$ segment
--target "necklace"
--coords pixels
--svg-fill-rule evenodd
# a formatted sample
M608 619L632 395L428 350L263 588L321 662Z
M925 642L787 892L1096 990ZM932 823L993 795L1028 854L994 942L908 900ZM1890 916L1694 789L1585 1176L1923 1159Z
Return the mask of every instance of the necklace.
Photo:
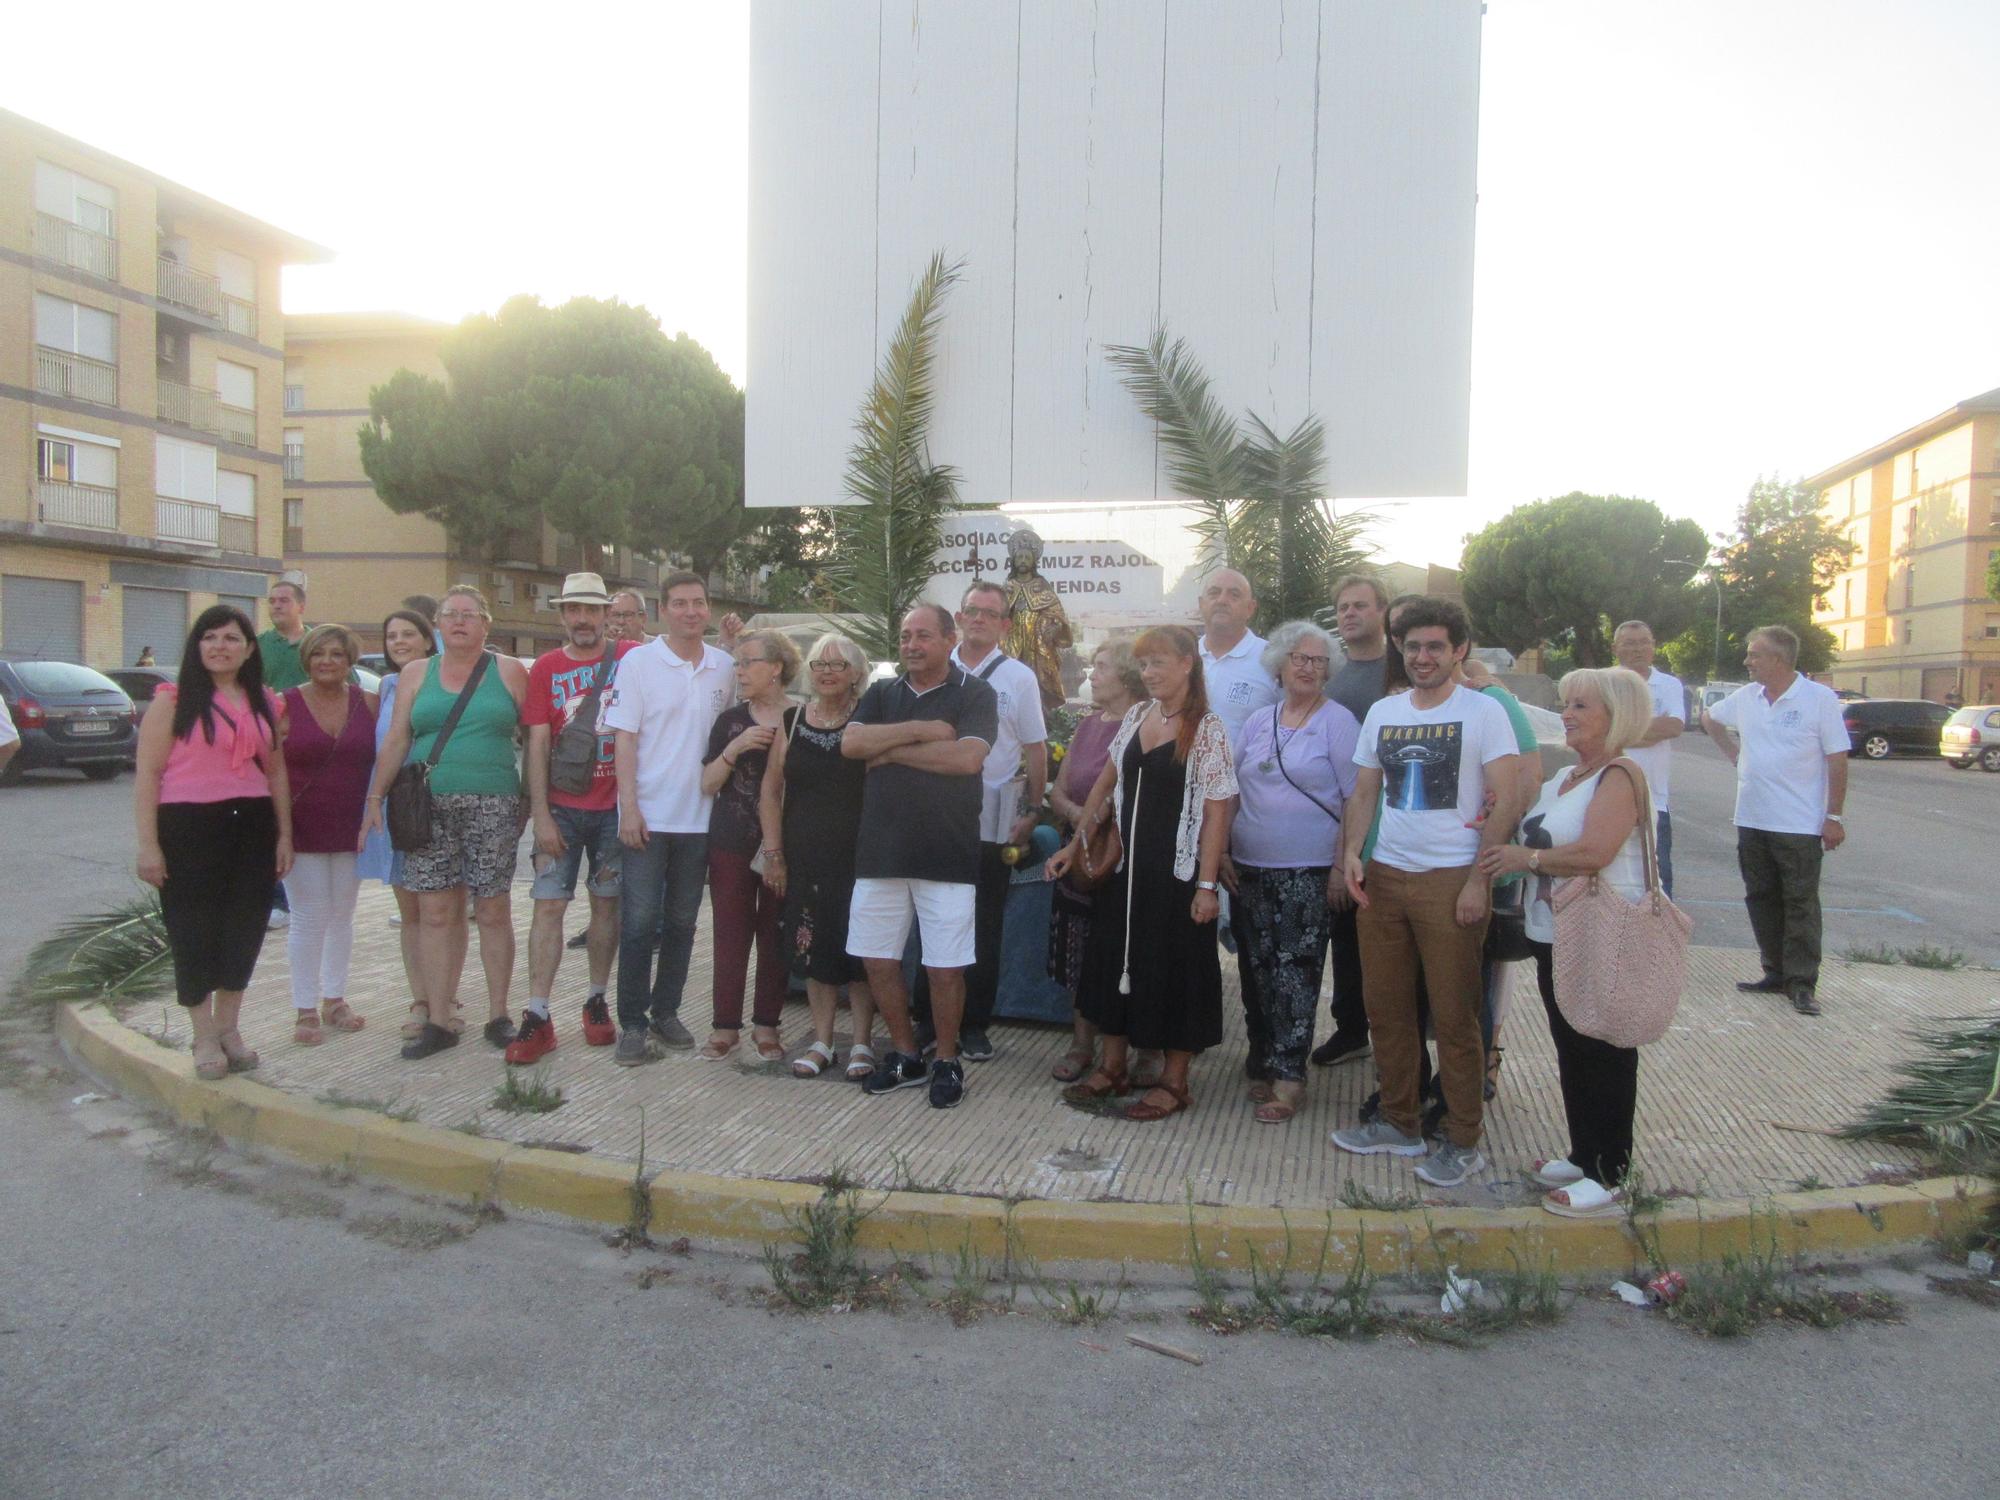
M1178 709L1171 713L1167 713L1156 700L1154 704L1155 710L1162 721L1170 721L1180 715L1185 709L1185 702L1182 709Z

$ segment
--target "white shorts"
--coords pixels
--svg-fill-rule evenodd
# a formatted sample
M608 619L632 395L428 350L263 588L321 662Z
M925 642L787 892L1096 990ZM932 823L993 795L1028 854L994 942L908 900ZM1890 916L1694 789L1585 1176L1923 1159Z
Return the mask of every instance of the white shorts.
M936 969L967 968L975 961L975 885L915 879L860 878L854 883L846 949L855 958L903 959L913 917L920 921L923 966Z

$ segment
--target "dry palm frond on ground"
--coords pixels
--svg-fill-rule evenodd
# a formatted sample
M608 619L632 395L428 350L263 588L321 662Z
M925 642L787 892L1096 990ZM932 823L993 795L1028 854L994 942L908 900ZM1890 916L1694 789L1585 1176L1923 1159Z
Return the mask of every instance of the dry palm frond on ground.
M156 896L149 894L117 908L69 922L34 947L15 993L30 1002L45 1004L87 1001L132 1001L154 997L172 989L171 955Z
M1877 1139L1920 1145L1951 1165L1989 1168L2000 1162L2000 1019L1969 1017L1950 1019L1912 1034L1923 1051L1902 1066L1902 1080L1865 1114L1839 1132L1847 1139Z

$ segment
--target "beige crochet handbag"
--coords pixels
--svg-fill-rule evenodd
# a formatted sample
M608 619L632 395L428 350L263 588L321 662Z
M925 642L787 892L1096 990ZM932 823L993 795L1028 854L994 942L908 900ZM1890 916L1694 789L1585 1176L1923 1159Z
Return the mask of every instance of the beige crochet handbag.
M1637 788L1647 891L1635 903L1595 875L1564 880L1551 898L1555 921L1552 968L1556 1002L1564 1017L1579 1032L1619 1047L1636 1047L1659 1040L1671 1025L1685 984L1686 949L1694 922L1669 899L1661 886L1655 844L1656 824L1645 773L1629 759L1622 756L1610 763L1625 769Z

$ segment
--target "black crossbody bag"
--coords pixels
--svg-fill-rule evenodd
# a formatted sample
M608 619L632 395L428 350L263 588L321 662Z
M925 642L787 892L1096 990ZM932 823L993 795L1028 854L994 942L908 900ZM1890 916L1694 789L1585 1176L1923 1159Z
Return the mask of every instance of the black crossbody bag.
M433 839L433 803L429 776L443 754L455 728L493 658L490 653L482 652L440 729L429 754L420 762L406 763L393 779L385 800L385 815L392 848L404 854L427 850Z

